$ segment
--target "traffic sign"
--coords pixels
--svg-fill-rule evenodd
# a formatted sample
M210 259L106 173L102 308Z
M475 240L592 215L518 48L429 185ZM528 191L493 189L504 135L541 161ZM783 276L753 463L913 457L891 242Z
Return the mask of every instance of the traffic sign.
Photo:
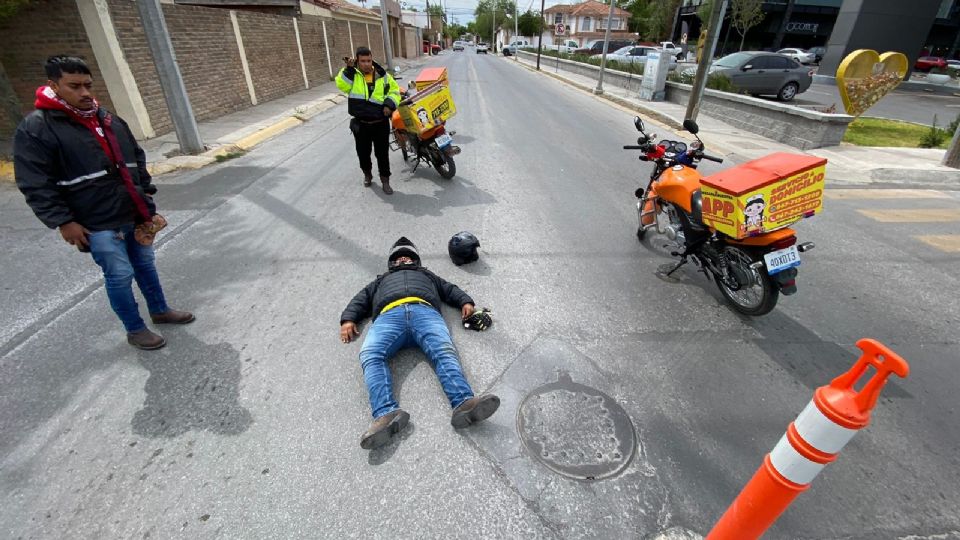
M558 35L564 35L565 33L566 27L564 23L557 23L555 29L555 34Z
M681 37L680 43L682 44L686 44L688 39L688 37L687 33L683 33Z

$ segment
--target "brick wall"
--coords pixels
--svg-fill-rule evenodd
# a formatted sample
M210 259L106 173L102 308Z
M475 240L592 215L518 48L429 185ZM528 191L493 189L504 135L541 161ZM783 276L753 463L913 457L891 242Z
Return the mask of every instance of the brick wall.
M112 103L84 28L75 1L35 0L22 8L16 16L0 25L0 57L24 115L33 110L36 88L46 81L43 65L48 57L57 54L67 54L84 57L94 77L93 92L104 107L112 110ZM0 127L0 138L12 135L8 128Z
M199 121L218 117L250 106L249 95L244 78L239 54L228 10L212 8L163 4L164 14L182 76L195 116ZM171 131L173 127L167 109L165 100L136 6L132 0L109 0L112 19L125 56L134 75L154 128L158 135Z
M367 41L367 31L369 31L369 42L367 45L373 53L375 61L385 66L385 55L382 30L380 25L366 24L368 25L359 25L361 28L366 27L361 35L363 36L363 41ZM357 36L355 33L354 42L358 42Z
M243 41L247 59L258 101L262 102L278 98L305 89L292 18L260 13L237 12L237 17Z
M355 51L351 50L350 39L348 28L348 22L340 20L327 20L326 24L327 26L328 41L331 51L330 55L334 68L335 75L343 65L342 59L344 56L353 57ZM353 24L354 31L361 26ZM354 43L359 46L355 39Z
M312 16L302 16L298 22L305 64L310 85L316 86L330 81L330 72L328 68L326 49L321 18ZM339 65L338 57L331 55L331 61L335 67Z

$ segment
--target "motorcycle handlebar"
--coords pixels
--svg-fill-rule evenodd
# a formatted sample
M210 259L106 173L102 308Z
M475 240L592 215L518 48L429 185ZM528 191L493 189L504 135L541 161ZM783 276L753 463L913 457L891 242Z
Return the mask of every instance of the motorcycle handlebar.
M702 154L700 158L704 159L718 163L722 163L724 159L717 157L711 156L707 154Z
M644 146L636 145L624 145L623 148L625 150L644 150Z

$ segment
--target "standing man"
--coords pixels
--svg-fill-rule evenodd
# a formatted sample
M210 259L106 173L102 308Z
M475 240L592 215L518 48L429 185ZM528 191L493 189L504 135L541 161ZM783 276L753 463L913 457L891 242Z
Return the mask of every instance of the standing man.
M164 347L165 339L149 330L140 316L132 288L134 278L147 302L152 322L156 324L187 324L195 319L191 313L171 310L166 303L157 272L152 244L154 235L166 222L157 214L152 196L157 191L146 168L145 155L123 120L100 107L91 92L93 80L90 69L80 57L56 56L48 58L45 67L48 82L36 90L35 110L20 123L14 137L15 182L36 215L49 228L58 228L63 239L83 252L89 252L103 271L106 290L111 306L127 330L127 342L140 349L149 350Z
M349 96L348 103L348 112L352 117L350 128L355 138L357 155L364 175L363 185L369 188L372 184L371 144L376 156L381 181L384 193L388 195L394 193L388 182L391 174L389 162L390 117L401 101L399 86L389 73L373 60L372 53L368 47L358 47L355 58L344 57L345 67L341 69L336 79L337 87Z
M373 321L359 354L374 420L368 431L361 436L360 447L370 449L386 444L408 424L409 414L401 409L394 396L389 359L402 348L416 345L425 353L433 366L452 409L451 424L457 430L490 417L499 408L500 398L491 394L475 396L463 373L449 330L439 310L441 302L460 309L465 326L477 330L487 329L493 321L484 310L476 311L472 299L464 291L422 267L420 257L414 244L402 236L392 247L388 256L387 271L357 293L340 317L340 338L343 343L349 343L360 334L356 324L371 316Z

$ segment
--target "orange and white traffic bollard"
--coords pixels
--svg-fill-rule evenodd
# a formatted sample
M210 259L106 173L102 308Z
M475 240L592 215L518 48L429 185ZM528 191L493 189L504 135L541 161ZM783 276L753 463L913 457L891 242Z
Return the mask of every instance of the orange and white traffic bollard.
M811 482L827 464L835 460L839 453L858 431L868 425L871 412L889 376L895 374L902 378L909 374L908 363L887 347L872 339L861 339L856 344L864 353L849 371L834 379L830 384L817 389L812 400L789 427L774 449L765 458L761 466L707 536L705 540L745 540L759 538L786 509L796 496L808 489ZM872 365L876 372L858 392L854 387Z

